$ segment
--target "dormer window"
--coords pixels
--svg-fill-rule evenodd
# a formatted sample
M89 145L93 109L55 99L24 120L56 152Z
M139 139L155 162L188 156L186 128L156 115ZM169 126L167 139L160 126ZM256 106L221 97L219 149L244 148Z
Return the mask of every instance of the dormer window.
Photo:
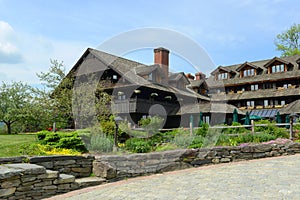
M278 65L273 65L271 69L271 73L285 72L283 71L285 71L284 68L284 64L280 64Z
M228 74L229 73L226 72L218 74L218 80L227 79L228 79Z
M283 58L279 58L275 57L274 58L264 65L264 67L268 69L268 74L274 73L278 73L287 71L291 71L293 68L293 63L287 61Z
M151 81L153 81L153 74L151 72L148 76L148 80Z
M255 72L256 71L252 68L253 69L247 69L243 71L243 76L246 77L250 76L254 76Z

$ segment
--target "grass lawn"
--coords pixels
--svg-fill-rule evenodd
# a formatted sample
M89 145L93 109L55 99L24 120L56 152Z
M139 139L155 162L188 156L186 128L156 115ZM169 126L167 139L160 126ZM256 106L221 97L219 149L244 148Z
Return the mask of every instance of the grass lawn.
M30 144L36 142L36 135L34 134L16 134L12 135L0 135L0 157L21 156L21 153L19 153L20 149L21 146L25 144Z

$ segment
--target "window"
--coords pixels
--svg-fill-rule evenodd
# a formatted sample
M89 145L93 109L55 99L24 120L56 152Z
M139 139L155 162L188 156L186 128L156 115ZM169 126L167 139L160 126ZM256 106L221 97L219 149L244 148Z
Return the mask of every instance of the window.
M118 100L125 100L126 99L126 95L124 94L120 95L118 95Z
M284 99L283 101L282 99L281 104L283 106L286 104Z
M286 89L292 85L290 84L285 84L282 86Z
M244 70L243 73L244 77L250 76L254 76L254 69L246 69L248 70Z
M269 105L269 101L268 100L264 100L264 107L268 106Z
M254 84L256 85L251 85L251 91L259 90L258 89L258 84Z
M264 89L273 89L274 87L273 88L273 83L265 83L264 85Z
M228 73L222 73L218 74L218 80L227 79L228 79Z
M210 117L208 116L203 116L203 122L207 124L211 123L210 122Z
M254 101L247 101L247 107L254 107L255 106Z
M271 73L283 72L284 70L284 64L279 64L281 65L276 65L272 66L271 71Z
M113 80L117 80L117 75L113 75Z
M151 72L148 76L148 80L151 81L153 80L153 74Z

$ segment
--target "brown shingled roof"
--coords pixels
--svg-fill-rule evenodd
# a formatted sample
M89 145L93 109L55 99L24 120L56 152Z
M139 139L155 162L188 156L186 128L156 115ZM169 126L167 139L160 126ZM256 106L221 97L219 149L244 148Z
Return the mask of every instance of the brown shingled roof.
M286 107L281 109L280 112L280 114L287 114L298 113L299 115L300 111L300 100L297 100L291 103Z
M300 71L297 62L299 62L300 56L300 55L296 55L292 56L279 58L276 57L272 59L257 61L251 62L247 62L249 63L260 68L265 69L262 74L254 76L241 78L238 76L232 77L234 78L219 80L215 80L213 76L211 76L207 79L207 83L210 88L214 88L223 87L224 85L228 86L232 85L233 86L241 84L249 84L266 81L276 81L286 79L290 79L300 77ZM275 61L275 60L282 61L280 62L286 63L293 66L293 67L292 71L282 72L277 73L267 74L267 71L265 67L266 66ZM244 64L236 64L238 65L234 65L223 67L222 68L226 68L231 71L236 71Z
M230 104L222 103L204 102L197 104L189 104L181 106L181 108L178 112L178 114L188 114L201 112L206 113L233 113L234 109L237 109L238 113L238 114L245 115L245 113L241 111L237 108L234 106Z
M77 72L79 67L81 63L85 61L85 57L91 53L99 62L104 64L107 67L109 67L118 73L130 82L135 85L145 86L151 88L174 93L177 94L190 97L197 98L208 101L210 99L207 97L196 93L188 88L184 90L169 86L159 85L161 84L152 83L137 74L147 71L153 71L158 66L154 65L150 65L150 66L137 62L113 55L108 53L97 50L96 49L88 48L82 56L71 70L67 76L72 76ZM88 65L93 69L88 69L86 73L100 71L105 69L101 69L103 68L97 69L99 65L94 59L88 59L93 61Z

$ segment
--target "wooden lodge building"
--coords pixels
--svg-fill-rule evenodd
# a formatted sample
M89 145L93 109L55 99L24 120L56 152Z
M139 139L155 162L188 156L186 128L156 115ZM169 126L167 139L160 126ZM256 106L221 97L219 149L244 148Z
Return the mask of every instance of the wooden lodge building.
M211 73L211 76L206 81L209 88L209 94L211 101L218 102L226 102L237 107L243 111L249 111L250 115L255 115L269 119L274 119L277 112L287 115L293 113L300 113L300 101L296 101L300 99L300 55L296 55L292 56L279 58L277 57L270 59L252 62L247 62L235 65L227 66L220 66ZM290 105L299 109L289 109ZM283 117L281 121L285 121Z
M165 119L164 128L184 127L188 127L192 119L194 126L198 126L201 111L202 120L207 123L214 124L227 123L231 123L233 112L235 107L224 102L211 102L208 92L205 75L201 73L197 73L195 77L190 74L187 75L183 72L173 73L169 71L169 50L162 48L154 49L154 65L147 65L113 55L94 49L88 48L68 74L67 77L78 79L92 75L98 74L104 88L104 91L112 96L111 107L112 113L129 122L133 126L137 125L140 119L148 116L159 115ZM239 115L245 115L240 110Z
M206 78L204 74L199 72L194 75L188 74L181 72L174 73L169 71L169 50L162 48L154 49L154 65L147 65L120 57L94 49L88 48L71 70L67 76L77 79L83 76L88 76L91 74L98 74L105 92L112 96L110 111L135 126L141 118L155 115L159 115L165 119L164 128L185 127L189 127L191 120L196 127L202 115L201 120L212 125L225 123L232 124L233 112L237 108L240 119L248 110L251 115L255 115L269 119L274 119L277 112L287 115L295 108L300 108L300 84L300 55L280 58L276 57L272 59L250 62L228 66L220 66L212 72L210 77ZM293 109L288 107L293 105Z

